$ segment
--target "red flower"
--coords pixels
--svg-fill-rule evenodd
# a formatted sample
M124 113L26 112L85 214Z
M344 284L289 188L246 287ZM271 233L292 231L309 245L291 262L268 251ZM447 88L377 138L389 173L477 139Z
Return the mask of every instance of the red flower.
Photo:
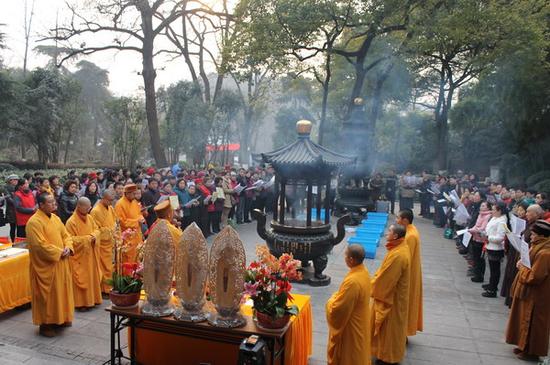
M277 283L277 288L276 295L280 295L282 293L289 293L292 287L290 283L288 281L284 280L278 280Z
M133 276L134 272L138 269L138 263L127 262L122 264L122 275L127 276Z

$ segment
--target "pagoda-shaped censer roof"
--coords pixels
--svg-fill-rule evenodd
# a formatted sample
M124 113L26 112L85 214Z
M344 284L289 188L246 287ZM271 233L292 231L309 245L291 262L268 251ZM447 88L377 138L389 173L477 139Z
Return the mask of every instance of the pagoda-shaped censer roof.
M356 163L356 157L349 156L337 153L313 142L310 138L312 123L306 120L302 120L297 122L296 126L298 137L296 141L288 145L270 152L260 154L263 162L271 164L275 170L282 170L288 172L295 169L312 168L331 171L337 168Z

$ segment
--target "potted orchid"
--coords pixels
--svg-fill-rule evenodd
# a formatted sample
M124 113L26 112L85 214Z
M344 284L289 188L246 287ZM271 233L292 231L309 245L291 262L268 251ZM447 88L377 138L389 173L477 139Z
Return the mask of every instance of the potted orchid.
M258 260L251 262L247 268L245 274L244 294L249 296L253 302L253 306L258 324L262 327L272 329L282 328L289 322L290 316L298 314L298 309L296 305L287 305L294 300L290 292L292 288L290 281L301 280L301 274L298 270L300 267L300 261L294 260L292 255L285 253L278 259L271 254L266 246L258 246L256 249Z
M123 253L127 251L127 243L135 231L131 229L121 232L119 223L117 221L113 235L114 243L114 270L111 278L105 281L108 285L112 286L109 297L113 305L119 307L131 307L136 305L139 301L143 282L142 278L143 266L141 263L131 262L122 262Z

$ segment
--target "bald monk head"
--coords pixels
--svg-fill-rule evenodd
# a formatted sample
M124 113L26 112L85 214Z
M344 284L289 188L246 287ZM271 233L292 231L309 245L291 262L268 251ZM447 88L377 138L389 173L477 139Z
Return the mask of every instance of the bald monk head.
M81 216L85 216L90 212L91 208L91 204L90 200L86 197L80 197L77 202L76 209L77 213Z
M355 267L355 266L363 264L364 259L365 257L365 253L364 249L361 245L355 244L353 244L348 246L345 252L345 261L348 267L351 268Z
M111 189L105 189L102 194L101 203L106 207L107 207L112 204L113 201L115 197L115 191Z

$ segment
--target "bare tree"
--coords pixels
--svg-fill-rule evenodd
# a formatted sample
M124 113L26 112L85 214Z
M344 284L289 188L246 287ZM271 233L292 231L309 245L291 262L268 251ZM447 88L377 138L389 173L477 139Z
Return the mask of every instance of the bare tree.
M165 166L167 161L161 146L156 101L155 79L157 75L154 63L155 56L170 51L166 50L155 50L155 41L160 34L164 32L167 26L181 17L181 1L156 0L151 3L146 0L104 0L93 3L93 8L85 9L78 9L71 4L67 4L72 16L69 24L58 26L55 30L57 34L48 38L66 42L71 51L60 59L59 65L71 58L81 55L87 55L107 50L126 51L132 51L141 55L143 67L141 73L144 83L146 112L152 153L157 165ZM113 35L113 41L106 43L102 43L99 36L104 34Z
M28 52L32 22L34 13L34 9L35 1L33 0L31 5L30 14L28 11L28 0L24 0L24 27L25 47L23 65L23 77L25 77L27 72Z

